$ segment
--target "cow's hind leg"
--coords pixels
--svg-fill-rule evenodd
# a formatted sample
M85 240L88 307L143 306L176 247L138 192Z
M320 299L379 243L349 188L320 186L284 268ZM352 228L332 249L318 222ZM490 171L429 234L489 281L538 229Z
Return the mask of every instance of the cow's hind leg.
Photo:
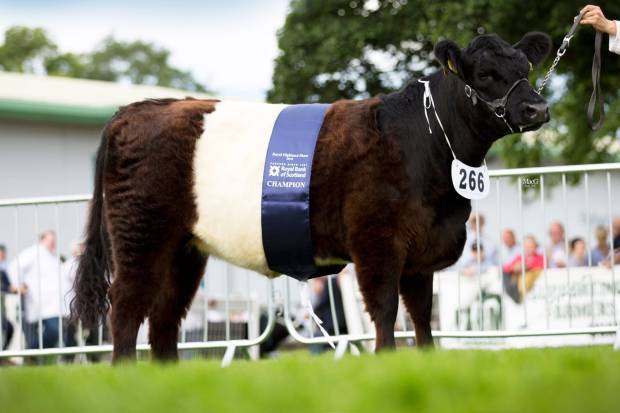
M416 345L423 347L433 347L433 341L430 322L431 321L432 299L433 273L403 274L400 280L400 292L412 319L415 327Z
M376 351L395 347L394 330L398 307L398 281L403 265L403 258L392 248L383 246L379 243L374 243L369 240L368 245L362 245L360 250L365 253L354 257L358 281L366 306L372 320L375 324L376 332Z
M114 279L110 291L110 296L112 305L111 316L111 327L114 347L113 354L113 364L122 361L134 361L136 357L136 345L138 329L145 318L152 301L153 284L157 279L153 266L149 264L149 256L145 256L138 252L127 250L116 251L117 260L115 264Z
M165 274L165 278L161 287L158 291L149 313L149 338L151 345L153 357L158 360L174 360L178 359L177 345L178 335L181 319L185 316L198 287L205 268L207 256L200 252L196 244L196 240L190 236L181 241L176 249Z
M131 214L113 213L112 244L114 259L114 278L110 293L112 307L111 323L114 347L113 362L136 359L136 344L138 329L166 287L167 271L174 256L179 237L170 231L168 238L152 224L157 220L152 218L161 215L150 215L139 210L135 214L138 218L131 219ZM117 218L121 214L123 219Z

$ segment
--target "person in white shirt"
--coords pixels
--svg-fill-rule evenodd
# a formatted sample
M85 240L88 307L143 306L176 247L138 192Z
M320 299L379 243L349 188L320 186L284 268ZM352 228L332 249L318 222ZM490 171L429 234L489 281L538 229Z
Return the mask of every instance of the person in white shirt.
M609 34L609 51L620 55L620 21L608 20L599 6L593 5L587 5L580 11L584 13L580 24L585 25L590 25L595 29L601 32Z
M479 243L484 245L485 256L487 261L491 263L497 263L497 245L492 238L487 236L484 231L485 225L485 217L483 214L479 214L479 223L476 222L476 214L472 211L467 223L467 239L463 251L463 253L459 260L455 265L458 269L464 269L464 263L469 259L472 249L472 244L479 241Z
M62 314L63 291L62 286L60 259L56 252L56 234L49 229L41 234L38 243L21 251L9 266L9 275L13 285L24 285L27 289L24 299L24 306L25 332L28 348L46 348L59 346L59 331L60 327L59 318ZM42 343L39 342L39 320L41 320L42 332Z
M557 221L552 223L549 228L549 232L550 244L547 250L547 258L550 268L562 268L566 267L567 259L567 255L565 237L565 231L563 225Z
M517 242L515 234L513 230L507 227L502 233L502 264L503 265L512 261L513 261L516 256L521 253L520 244Z
M61 266L61 293L63 300L62 304L63 328L63 342L64 346L68 347L77 345L77 341L76 337L77 331L77 325L70 320L70 304L75 295L73 289L73 285L75 278L78 265L78 258L83 252L84 248L84 244L78 241L71 242L71 255ZM64 360L68 361L72 358L67 356Z

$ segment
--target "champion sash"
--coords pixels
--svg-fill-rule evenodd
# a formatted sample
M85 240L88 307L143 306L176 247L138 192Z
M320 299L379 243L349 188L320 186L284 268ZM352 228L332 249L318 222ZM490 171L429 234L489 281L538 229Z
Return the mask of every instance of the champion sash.
M287 106L280 113L274 125L270 139L264 167L261 206L261 219L263 247L269 268L275 272L288 275L303 281L313 277L339 272L343 266L316 267L315 262L311 233L309 208L311 170L316 143L328 104L301 104Z

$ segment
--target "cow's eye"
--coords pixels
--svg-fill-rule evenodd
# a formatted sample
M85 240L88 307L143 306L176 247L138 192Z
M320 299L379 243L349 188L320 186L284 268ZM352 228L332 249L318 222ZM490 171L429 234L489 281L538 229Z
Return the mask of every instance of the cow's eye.
M478 75L478 76L481 81L487 81L492 79L493 77L493 75L489 72L483 72Z

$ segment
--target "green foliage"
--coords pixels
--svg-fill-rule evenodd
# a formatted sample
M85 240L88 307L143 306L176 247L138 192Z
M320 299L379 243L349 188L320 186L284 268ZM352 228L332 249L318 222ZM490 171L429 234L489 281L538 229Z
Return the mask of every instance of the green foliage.
M31 29L23 26L15 26L5 30L5 40L4 44L0 45L0 67L3 71L24 72L31 73L35 71L37 60L55 55L57 47L48 37L45 31L40 28Z
M272 89L268 94L268 100L274 102L328 102L343 98L361 98L397 90L406 80L424 75L439 68L432 55L433 45L440 39L449 38L464 46L478 34L494 32L514 44L527 32L537 30L546 32L553 37L554 50L548 60L532 73L531 80L540 79L546 71L574 17L585 3L581 0L465 0L459 1L355 0L293 0L283 28L278 33L280 53L276 60ZM600 162L618 160L620 131L620 75L620 57L604 51L602 78L608 113L606 124L600 131L591 132L586 124L585 109L591 90L591 65L595 32L589 27L581 27L572 41L569 49L559 64L552 91L548 85L546 93L552 104L552 123L533 136L505 138L494 146L494 154L499 154L507 167L537 165L544 163L569 163ZM598 2L608 17L620 19L620 1L603 0ZM607 49L607 37L603 48Z
M88 413L145 411L150 413L205 412L357 412L423 412L446 413L475 412L527 413L536 412L591 413L618 411L617 391L620 385L620 354L608 346L595 348L562 348L492 351L415 351L411 349L377 355L365 355L334 361L332 352L318 358L303 354L287 355L276 360L254 362L236 361L228 368L222 370L217 362L199 361L185 362L175 365L142 364L115 367L96 365L0 368L0 404L4 412Z
M131 83L164 86L193 91L206 92L206 88L189 73L174 67L169 63L170 51L150 43L139 41L127 42L119 41L111 37L106 37L92 52L81 54L61 53L43 29L16 26L8 29L5 34L5 42L0 48L0 68L5 71L26 72L43 72L49 75L57 75L71 77L112 81L123 81Z

